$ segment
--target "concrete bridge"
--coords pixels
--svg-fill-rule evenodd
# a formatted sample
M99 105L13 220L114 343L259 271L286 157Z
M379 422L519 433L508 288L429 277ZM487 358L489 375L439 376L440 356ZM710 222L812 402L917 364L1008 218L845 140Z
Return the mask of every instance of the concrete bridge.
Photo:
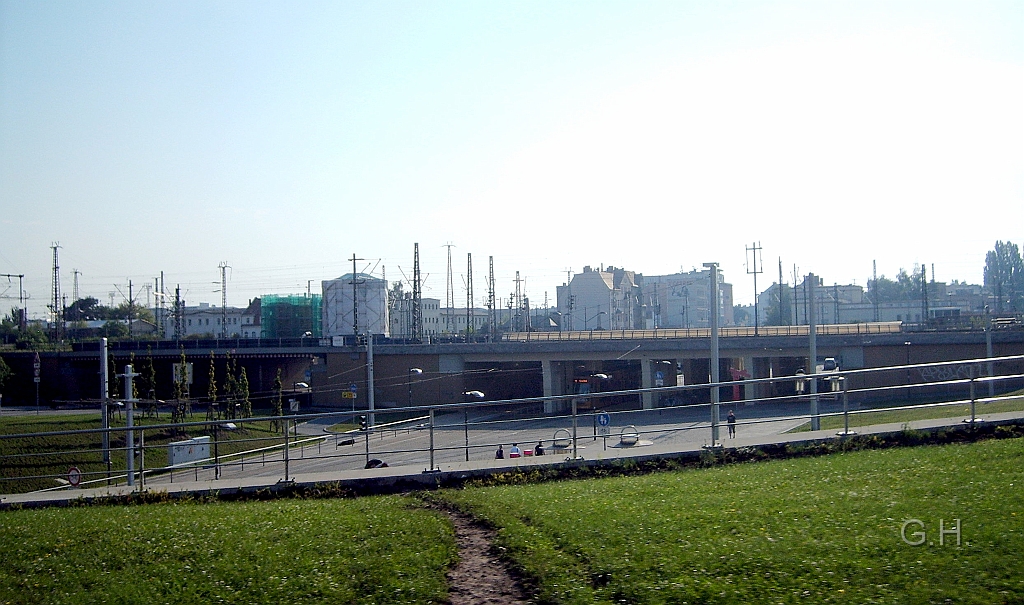
M376 340L373 352L374 405L379 408L463 402L467 391L481 391L487 400L514 399L590 392L710 383L710 332L706 329L507 333L494 342L439 342L428 344L399 344ZM351 339L337 347L328 339L304 339L128 342L115 344L110 350L119 373L134 353L136 370L151 358L157 375L156 399L172 398L171 368L184 354L193 367L192 397L202 402L208 391L210 358L214 359L215 379L222 388L227 358L246 370L255 407L269 407L279 369L287 398L297 398L303 407L356 411L368 408L368 347ZM817 326L817 362L833 356L844 370L1024 354L1024 329L961 331L908 331L897 322L827 325ZM724 328L720 330L721 380L790 376L808 367L808 325L752 328ZM41 404L98 398L98 346L88 342L72 351L41 353ZM16 373L4 391L4 405L32 405L35 400L32 365L34 352L3 353ZM792 380L723 390L725 401L790 394ZM657 396L647 393L617 402L625 407L658 407ZM929 376L899 376L899 381L929 381ZM686 395L699 402L704 395L696 391Z
M684 330L521 333L507 335L500 341L488 343L445 343L421 345L375 345L373 353L375 408L465 401L463 393L480 390L490 400L566 395L588 390L613 391L710 382L710 332L705 330ZM1024 331L983 332L904 332L898 322L818 326L817 333L818 365L826 357L834 357L845 370L1019 354L1024 353ZM725 328L720 331L720 374L722 380L790 376L808 367L809 332L808 325L759 328ZM366 409L367 361L366 346L323 348L324 365L311 375L312 401L317 407ZM726 389L723 401L791 394L792 380ZM636 407L651 408L658 406L655 394L630 395ZM928 380L920 372L911 380ZM696 391L689 396L701 400Z

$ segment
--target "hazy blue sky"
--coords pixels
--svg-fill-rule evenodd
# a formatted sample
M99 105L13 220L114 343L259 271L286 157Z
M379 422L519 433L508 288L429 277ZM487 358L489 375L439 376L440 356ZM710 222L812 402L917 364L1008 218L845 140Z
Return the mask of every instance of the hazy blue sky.
M466 253L473 253L476 303L486 300L487 256L494 256L498 297L508 298L517 269L535 306L583 265L616 265L653 276L719 261L740 303L754 298L744 247L760 241L766 270L758 286L776 281L780 256L789 282L794 265L831 282L866 284L874 259L883 275L934 263L938 279L981 282L984 255L998 238L1024 244L1024 2L1010 2L209 2L32 2L0 0L0 273L25 273L32 317L41 317L51 289L51 242L60 241L62 289L71 296L74 269L80 270L80 293L105 300L130 278L140 287L164 270L169 289L180 283L189 303L218 302L219 262L231 264L227 302L242 306L254 295L298 292L351 270L350 255L363 257L358 269L411 278L413 242L419 242L427 295L445 300L446 243L451 243L458 305L465 302ZM0 295L17 297L17 284L0 279Z

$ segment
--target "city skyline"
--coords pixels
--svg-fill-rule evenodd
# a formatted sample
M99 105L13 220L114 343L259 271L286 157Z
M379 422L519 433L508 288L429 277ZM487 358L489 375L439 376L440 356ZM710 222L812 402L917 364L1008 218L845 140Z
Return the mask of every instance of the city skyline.
M785 282L812 272L831 283L866 285L873 266L889 278L922 262L938 281L981 283L985 255L998 239L1022 244L1024 217L1024 7L1015 2L834 4L799 2L740 3L726 7L683 2L621 3L416 4L154 3L29 4L0 0L0 273L24 274L30 318L42 318L51 295L52 242L60 242L61 289L70 298L77 269L81 295L119 303L131 278L138 293L164 270L167 291L180 283L188 302L220 304L220 262L228 263L228 305L266 294L300 293L352 271L351 256L363 257L356 268L395 281L412 277L413 243L419 242L425 295L445 301L446 243L452 247L456 307L465 305L466 252L473 255L475 300L486 299L487 259L494 256L498 298L508 298L519 270L532 304L552 303L569 270L612 265L647 275L666 275L718 261L739 305L754 302L745 249L758 242L763 251L758 291L776 281L781 256ZM18 302L17 280L0 279L3 314Z

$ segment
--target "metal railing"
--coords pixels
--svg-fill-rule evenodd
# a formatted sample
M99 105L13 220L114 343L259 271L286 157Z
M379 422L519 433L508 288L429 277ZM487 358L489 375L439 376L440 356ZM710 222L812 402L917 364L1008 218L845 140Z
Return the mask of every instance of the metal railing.
M1024 410L1024 355L722 382L484 402L458 403L421 408L331 411L283 416L179 422L0 435L0 492L25 491L26 484L35 489L58 489L131 483L138 489L176 483L226 480L276 482L319 473L362 472L385 465L422 467L425 472L466 464L491 465L499 445L508 460L517 448L520 458L536 457L538 443L546 456L554 454L568 458L679 451L726 445L732 438L718 434L724 423L741 437L767 443L784 438L785 432L823 422L836 424L828 433L846 437L858 423L901 422L900 418L957 417L971 425L993 410ZM202 433L208 448L172 465L170 447L182 447L183 436ZM717 405L737 411L735 423L713 421L711 390L717 389L726 397ZM113 445L106 450L98 446L105 431ZM50 446L60 440L80 443L73 447ZM364 431L358 427L362 415L369 424ZM738 386L742 397L728 400Z
M595 330L552 332L517 332L501 334L501 340L517 342L572 341L640 339L668 339L711 338L711 328L690 328L686 329L623 330ZM872 323L837 324L824 324L816 326L817 335L893 334L901 332L901 322L874 322ZM809 325L794 325L793 326L729 327L719 328L719 336L724 337L781 336L809 336Z

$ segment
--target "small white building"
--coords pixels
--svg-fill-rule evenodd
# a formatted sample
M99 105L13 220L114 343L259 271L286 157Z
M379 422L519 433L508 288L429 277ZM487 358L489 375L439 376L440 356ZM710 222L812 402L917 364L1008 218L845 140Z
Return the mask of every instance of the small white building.
M208 303L199 303L198 307L184 307L181 319L181 332L178 336L182 338L242 338L244 309L233 307L222 308ZM170 339L175 338L176 319L172 311L163 318L163 337Z

